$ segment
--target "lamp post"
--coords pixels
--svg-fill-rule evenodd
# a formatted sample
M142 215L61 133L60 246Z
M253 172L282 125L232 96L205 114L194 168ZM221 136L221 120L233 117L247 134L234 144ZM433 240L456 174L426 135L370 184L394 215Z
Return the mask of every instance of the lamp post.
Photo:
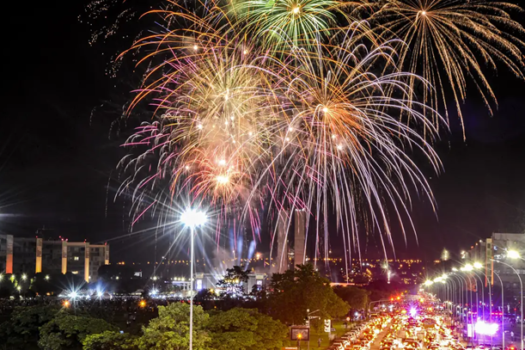
M504 319L504 286L500 277L495 271L492 272L496 275L500 282L501 288L501 292L502 300L501 307L502 311L501 315L502 333L502 349L505 349L505 338Z
M508 264L497 260L491 259L494 262L496 262L507 266L511 268L518 277L518 278L520 282L520 315L521 313L520 320L521 325L520 330L520 339L521 337L520 343L521 345L519 349L524 350L523 345L524 347L523 340L523 285L522 280L519 274L516 270L515 268ZM510 254L510 253L514 251L510 251L508 256L512 258L520 257L519 256L515 256L515 254Z
M201 226L205 224L207 220L206 213L193 209L187 209L181 216L180 220L185 226L190 228L190 283L191 287L190 292L190 320L189 349L193 350L193 309L194 267L194 231L196 227Z

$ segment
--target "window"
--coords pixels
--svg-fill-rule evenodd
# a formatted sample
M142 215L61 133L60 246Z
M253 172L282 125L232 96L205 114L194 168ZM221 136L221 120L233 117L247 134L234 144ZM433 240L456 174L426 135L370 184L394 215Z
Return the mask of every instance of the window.
M78 261L79 259L78 255L77 257L76 255L74 258L75 261Z

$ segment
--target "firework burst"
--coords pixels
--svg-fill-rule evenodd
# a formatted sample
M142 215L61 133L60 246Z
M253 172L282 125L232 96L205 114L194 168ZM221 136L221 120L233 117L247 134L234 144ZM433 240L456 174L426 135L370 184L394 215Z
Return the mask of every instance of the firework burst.
M436 91L424 90L424 102L429 101L434 108L441 107L447 110L447 97L452 97L462 122L461 106L466 97L466 91L469 80L477 88L490 112L492 114L491 102L496 103L496 97L484 73L483 65L495 71L498 63L506 67L516 76L523 79L524 62L521 51L525 43L518 37L523 37L525 30L522 25L511 18L510 11L522 11L520 7L511 3L477 0L390 0L376 3L380 9L370 17L380 25L372 29L380 36L388 40L395 38L401 39L395 47L399 54L399 68L420 75L430 82Z
M292 43L276 56L264 46L251 45L235 26L217 31L209 21L212 16L201 18L192 15L170 12L164 18L182 17L195 23L187 28L148 37L138 42L136 47L153 48L143 61L155 61L163 57L149 72L131 107L135 108L145 100L155 107L155 120L141 125L125 144L131 153L120 162L122 172L128 174L118 194L132 192L135 221L161 203L167 207L184 196L210 205L217 214L217 232L233 219L239 227L250 225L253 232L259 232L262 211L273 219L285 211L302 209L316 219L315 241L328 243L329 217L335 212L336 225L345 235L345 246L359 247L358 222L369 220L371 230L381 231L386 255L386 242L393 244L390 232L387 207L391 207L404 232L403 219L409 218L411 190L419 190L433 202L432 193L425 178L410 158L407 149L419 149L436 171L440 168L439 159L421 131L426 129L429 141L437 135L437 128L425 117L426 110L436 114L429 106L417 103L410 82L419 79L422 85L427 83L414 75L398 71L390 42L379 44L362 36L364 23L355 22L349 28L333 33L331 40L313 50L297 47ZM170 196L161 198L169 187Z
M234 1L229 14L237 18L240 22L241 31L245 31L255 36L263 47L283 48L290 45L311 48L317 46L334 30L330 29L336 23L336 15L345 16L341 9L348 5L344 2L333 0L250 0L246 1Z

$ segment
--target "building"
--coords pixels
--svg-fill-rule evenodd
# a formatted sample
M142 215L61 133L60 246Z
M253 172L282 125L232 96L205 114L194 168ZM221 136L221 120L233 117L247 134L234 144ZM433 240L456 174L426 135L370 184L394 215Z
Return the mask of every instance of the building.
M305 264L306 258L305 252L306 246L306 219L307 217L306 212L303 208L302 210L295 210L294 217L294 265L301 265Z
M281 210L279 213L277 227L277 253L274 260L275 264L272 270L273 273L284 273L288 268L288 249L287 230L288 218L289 216L287 210Z
M6 274L19 273L65 273L69 272L81 275L86 282L92 282L97 280L98 276L98 269L105 264L109 264L109 245L105 244L101 245L95 245L88 242L68 242L68 240L45 240L42 238L31 238L15 237L12 235L0 234L0 270Z
M197 292L206 289L217 289L218 278L214 275L209 273L196 273L194 278L195 282L194 288ZM266 286L267 279L267 275L263 273L248 273L248 280L246 283L242 283L242 288L245 293L249 294L254 290L254 286L257 286L256 289L261 290Z
M461 252L462 258L467 263L477 263L482 265L482 273L485 286L489 283L498 287L492 288L494 301L499 299L494 297L496 293L500 293L501 286L503 286L505 301L505 306L510 309L519 305L520 295L520 278L525 280L525 261L521 258L525 256L525 233L493 233L490 238L484 240L480 240L471 246L469 250ZM520 258L516 257L513 258L509 252L519 253Z

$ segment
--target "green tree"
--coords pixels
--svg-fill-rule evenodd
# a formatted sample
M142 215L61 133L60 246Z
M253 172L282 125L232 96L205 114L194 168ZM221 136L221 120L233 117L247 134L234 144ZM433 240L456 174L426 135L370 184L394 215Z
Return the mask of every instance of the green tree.
M307 316L307 308L311 311L318 310L315 314L323 319L331 319L345 316L349 310L349 305L336 295L330 285L330 281L320 276L318 272L314 270L312 265L298 265L296 269L287 271L282 274L273 274L270 286L273 291L269 298L269 311L271 315L287 324L303 324Z
M40 347L46 350L77 349L81 349L83 342L87 335L102 333L106 331L115 331L116 328L102 319L92 318L93 317L71 315L64 312L60 312L49 322L40 328L40 339L38 343Z
M83 341L83 350L129 350L136 349L136 346L134 345L135 339L127 333L121 334L120 332L110 331L106 331L98 334L87 335Z
M136 340L135 344L141 350L184 350L189 349L189 321L190 305L183 303L173 303L165 307L159 305L159 317L151 320L147 326L143 328L143 335ZM209 317L203 310L201 306L194 307L193 332L193 350L206 350L210 338L205 328Z
M287 327L279 321L273 319L266 315L260 314L257 310L253 309L234 308L226 312L221 312L211 316L208 328L211 333L211 348L215 350L267 350L280 349L288 331Z
M19 307L15 308L9 320L0 325L0 343L3 344L5 349L26 349L37 348L37 344L39 336L39 327L40 327L53 319L60 308L53 306L29 306L27 307Z
M358 287L352 286L345 286L347 287L340 286L336 286L334 289L335 294L348 303L351 309L358 310L365 309L367 305L369 296L369 292L366 290Z
M245 270L243 266L235 266L226 270L226 274L223 279L218 282L217 285L226 289L226 294L243 294L244 292L243 288L243 284L248 282L249 277L248 275L248 271Z

